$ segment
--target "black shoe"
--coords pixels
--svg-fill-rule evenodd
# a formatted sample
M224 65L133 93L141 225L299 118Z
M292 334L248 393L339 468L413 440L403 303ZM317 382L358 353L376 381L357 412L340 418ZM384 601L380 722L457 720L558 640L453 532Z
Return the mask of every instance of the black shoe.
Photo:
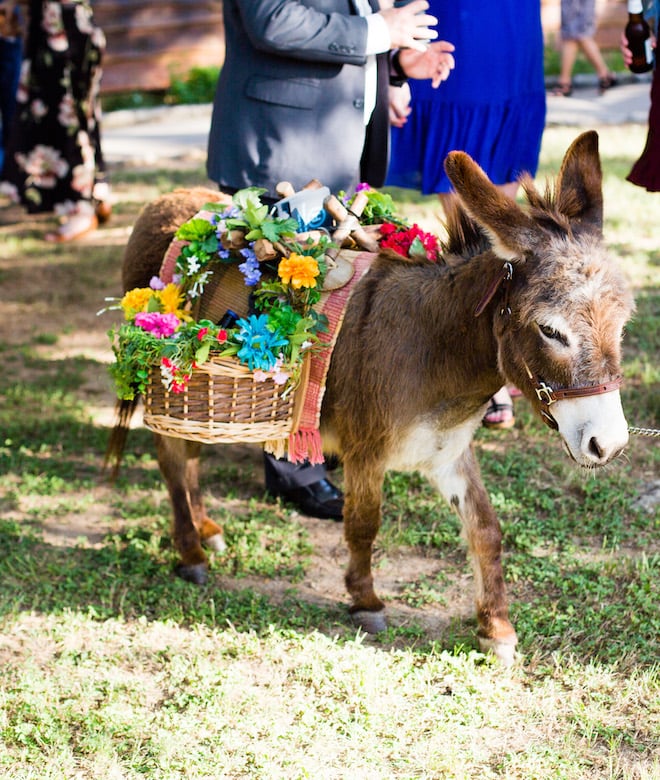
M284 460L278 460L264 453L265 478L266 492L274 498L280 497L285 501L292 504L303 514L314 517L339 521L343 520L343 496L340 490L325 477L326 472L324 466L296 465Z
M322 519L330 519L340 522L343 518L343 507L344 501L342 493L328 479L323 479L307 486L284 489L280 488L278 494L284 500L294 505L303 514Z

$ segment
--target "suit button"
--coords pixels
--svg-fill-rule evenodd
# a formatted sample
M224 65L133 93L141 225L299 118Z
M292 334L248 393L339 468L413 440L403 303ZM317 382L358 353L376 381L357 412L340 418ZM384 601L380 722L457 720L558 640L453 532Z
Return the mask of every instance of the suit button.
M353 102L353 106L357 109L363 109L364 107L364 100L360 99L355 99Z

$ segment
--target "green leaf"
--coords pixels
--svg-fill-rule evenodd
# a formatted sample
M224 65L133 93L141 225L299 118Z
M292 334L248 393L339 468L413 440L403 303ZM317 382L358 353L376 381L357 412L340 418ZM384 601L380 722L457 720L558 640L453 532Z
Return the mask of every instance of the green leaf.
M245 188L235 193L232 199L233 202L240 210L245 212L250 204L257 206L261 205L260 196L267 191L266 189L257 187L248 187L250 188Z
M202 364L208 360L210 349L210 343L203 343L201 347L196 351L195 356L195 360L198 364Z
M208 220L200 218L194 218L182 224L175 233L175 237L178 239L191 241L198 240L203 240L210 236L215 234L215 228Z
M263 236L272 242L277 242L283 236L288 235L295 236L298 226L297 220L290 218L285 219L279 219L270 221L266 221L261 225L261 229Z
M408 252L409 258L417 258L426 259L427 255L426 250L423 244L417 235L412 242Z

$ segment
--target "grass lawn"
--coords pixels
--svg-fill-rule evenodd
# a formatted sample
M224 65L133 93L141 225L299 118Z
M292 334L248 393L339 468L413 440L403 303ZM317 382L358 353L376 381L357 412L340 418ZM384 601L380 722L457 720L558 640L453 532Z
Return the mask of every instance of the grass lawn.
M479 431L476 443L487 487L502 523L512 619L519 635L521 659L513 669L502 670L477 651L471 576L456 521L417 474L391 474L386 481L383 527L375 557L377 586L387 603L391 629L375 638L356 633L347 616L342 578L345 555L340 525L299 516L264 496L259 448L239 445L206 449L204 480L211 515L224 524L229 550L213 559L208 585L198 588L173 577L174 554L168 532L170 509L147 430L133 429L120 481L111 486L100 472L114 399L108 373L110 315L96 316L106 297L119 295L121 251L141 203L172 187L205 182L202 169L117 170L112 177L119 204L111 223L81 245L50 247L42 241L43 221L5 209L0 220L0 358L0 715L0 776L9 780L342 779L656 780L660 775L660 667L658 663L660 550L657 502L659 453L657 439L633 437L625 456L598 474L579 473L524 400L516 402L517 427L509 432ZM606 239L634 284L638 309L625 338L623 399L630 425L659 428L660 346L660 230L657 197L626 183L625 176L644 143L644 126L604 127L600 133L605 182ZM576 129L551 127L545 133L539 181L554 175ZM435 199L391 189L405 213L428 229L440 230Z

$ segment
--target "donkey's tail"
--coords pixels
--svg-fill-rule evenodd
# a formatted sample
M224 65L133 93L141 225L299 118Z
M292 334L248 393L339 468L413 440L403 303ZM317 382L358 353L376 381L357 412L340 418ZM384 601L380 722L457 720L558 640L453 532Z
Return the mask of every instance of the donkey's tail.
M111 432L106 450L103 469L111 469L110 479L114 481L118 475L123 455L130 426L130 422L139 402L139 396L131 400L119 400L116 405L115 410L115 424Z

